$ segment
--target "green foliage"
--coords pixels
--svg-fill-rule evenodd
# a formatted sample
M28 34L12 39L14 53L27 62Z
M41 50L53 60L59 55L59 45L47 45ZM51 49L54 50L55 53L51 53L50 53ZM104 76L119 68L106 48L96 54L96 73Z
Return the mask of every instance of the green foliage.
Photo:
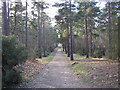
M83 56L86 55L86 49L84 48L82 48L78 50L77 53L78 53Z
M46 56L47 56L54 50L50 48L51 49L47 49L46 52Z
M37 52L38 54L37 50L35 50L32 48L31 50L30 48L27 59L34 60L36 60L34 59L38 57L38 56Z
M12 68L15 66L25 61L27 56L27 51L25 47L16 40L14 36L3 36L2 39L2 58L3 74L3 82L7 84L8 83L18 83L21 79L21 77L18 72L17 72Z
M48 58L47 56L45 60L48 62L52 61L54 57L55 56L48 56Z
M6 73L3 77L3 82L9 84L15 83L16 84L20 82L21 82L22 78L22 77L19 73L12 69L8 69L10 70L6 70Z
M109 53L107 57L111 59L117 59L118 55L117 49L116 51Z
M3 36L2 41L2 49L3 47L2 52L2 56L3 62L2 60L4 66L5 65L9 65L7 66L12 67L18 64L19 63L20 63L26 60L27 54L27 52L24 46L17 41L14 36Z
M97 58L102 58L102 56L103 56L101 51L100 50L96 50L94 51L93 52L92 57Z

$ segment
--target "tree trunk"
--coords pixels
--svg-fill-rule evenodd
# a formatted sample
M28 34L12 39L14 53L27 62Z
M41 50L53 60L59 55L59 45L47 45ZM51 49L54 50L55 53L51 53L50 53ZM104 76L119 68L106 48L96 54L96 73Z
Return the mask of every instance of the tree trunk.
M88 31L87 18L86 10L87 6L86 8L86 2L85 5L85 25L86 37L86 58L89 58L89 49L88 36Z
M8 18L7 13L7 7L6 2L3 2L3 27L4 33L3 34L7 36L10 34L9 28L9 24L8 26L9 23L8 20L7 16Z
M22 34L21 38L21 42L24 43L24 24L22 23L24 23L22 19L23 19L22 16L23 16L22 13L23 13L22 10L22 1L21 4L21 36Z
M73 60L73 38L72 25L72 20L70 20L70 59ZM72 17L71 12L71 0L70 1L70 19Z
M25 23L26 27L26 32L25 36L26 34L25 43L26 47L28 47L28 33L27 20L28 15L27 10L27 0L26 1L26 25Z
M119 36L120 32L120 15L118 18L118 59L120 63L120 34Z
M63 53L65 50L65 46L63 41L62 48L63 46Z
M65 40L65 54L67 54L67 46L66 37Z
M39 58L42 58L42 43L41 45L42 41L41 43L42 36L42 33L40 21L40 6L38 4L38 46L39 54Z
M90 53L91 58L92 56L92 29L90 27L90 51L89 49Z
M67 56L70 57L70 47L69 44L70 46L69 39L69 24L67 24Z
M16 21L17 23L16 16L17 11L16 8L16 1L15 3L15 7L14 20L14 29L12 33L14 35L15 34L16 36L16 23L17 25Z
M9 21L10 17L9 15L10 11L9 6L9 0L8 3L8 23L7 21L8 25L7 23L8 31L8 36L10 33L10 25L9 23L10 19Z
M43 44L44 54L44 58L46 55L46 42L45 29L45 24L43 20Z
M113 53L111 51L112 47L111 38L112 40L111 33L111 4L112 3L108 2L108 30L109 42L109 48L108 52L109 54L109 58L112 59L111 53Z

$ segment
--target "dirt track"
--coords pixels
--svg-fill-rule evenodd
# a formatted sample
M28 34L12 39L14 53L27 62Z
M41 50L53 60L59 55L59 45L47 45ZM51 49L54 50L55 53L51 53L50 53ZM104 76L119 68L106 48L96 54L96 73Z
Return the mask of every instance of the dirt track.
M52 61L43 68L41 72L40 70L40 72L35 79L26 84L24 87L29 88L89 88L92 86L84 84L83 84L81 79L77 77L69 67L68 67L66 58L62 56L62 54L61 49L58 49L58 50L53 60L54 61Z

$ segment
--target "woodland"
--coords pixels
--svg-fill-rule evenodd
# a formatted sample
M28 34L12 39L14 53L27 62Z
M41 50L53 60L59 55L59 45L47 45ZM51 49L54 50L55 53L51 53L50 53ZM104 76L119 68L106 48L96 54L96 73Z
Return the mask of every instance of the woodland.
M42 1L31 0L31 5L32 6L28 5L28 0L26 0L26 3L20 2L14 2L7 0L9 1L6 1L2 2L2 7L1 16L0 18L2 22L2 32L1 30L2 36L1 45L2 47L0 51L0 52L2 56L2 80L3 86L6 85L13 83L15 84L20 83L23 77L15 68L20 65L25 63L28 59L33 61L37 58L41 59L45 57L47 57L53 52L55 48L57 48L59 43L62 44L62 49L63 51L71 61L74 61L74 54L76 54L80 56L85 56L85 58L102 58L109 59L113 61L120 61L120 34L119 36L120 30L119 31L120 25L120 13L119 9L120 7L120 3L118 2L106 2L105 6L102 8L96 4L101 3L99 2L92 2L94 1L86 2L81 2L78 0L64 0L61 3L57 2L52 5L52 7L54 7L58 8L58 11L54 18L56 20L56 24L53 26L51 21L52 21L51 17L44 10L50 7L49 3Z

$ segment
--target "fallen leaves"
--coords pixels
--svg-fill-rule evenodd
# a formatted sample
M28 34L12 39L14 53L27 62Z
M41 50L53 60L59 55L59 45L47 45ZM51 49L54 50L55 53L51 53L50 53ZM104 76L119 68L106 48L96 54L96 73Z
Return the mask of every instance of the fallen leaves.
M40 69L41 67L42 69L42 65L47 63L43 60L41 59L37 59L35 60L27 60L24 64L20 64L15 67L16 70L21 73L21 74L24 79L23 78L23 82L26 81L27 81L31 79L38 73L39 73Z
M117 88L118 86L118 65L116 64L111 63L107 61L101 61L103 62L96 63L92 64L94 63L91 64L90 62L86 63L89 69L88 77L89 77L91 82L95 85L100 87L104 87L102 88L107 87L107 88L112 87Z

